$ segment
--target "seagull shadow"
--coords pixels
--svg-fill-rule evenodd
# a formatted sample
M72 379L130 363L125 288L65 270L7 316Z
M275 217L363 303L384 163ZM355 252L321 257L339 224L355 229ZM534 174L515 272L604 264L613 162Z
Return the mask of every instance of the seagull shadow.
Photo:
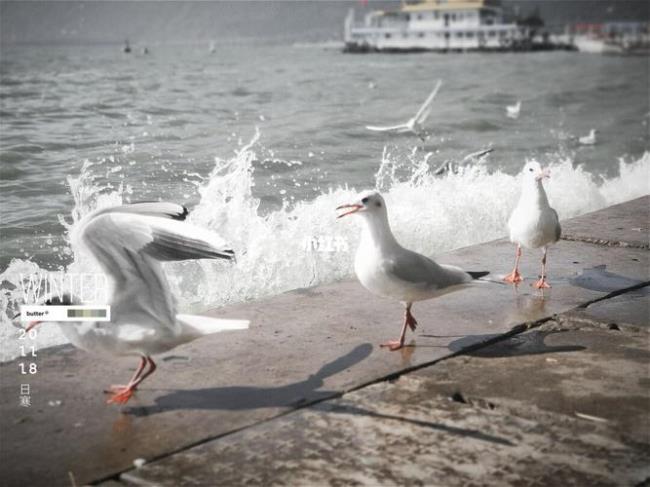
M385 414L365 409L352 405L346 404L324 403L318 403L311 408L328 413L333 413L365 416L379 419L396 421L455 435L507 446L515 446L515 444L508 440L500 437L480 432L475 430L450 426L444 424L410 418L395 415Z
M305 380L277 387L234 386L186 390L178 390L155 399L155 405L150 406L125 408L123 413L138 416L148 416L159 413L174 410L246 410L263 408L286 407L298 407L313 402L336 396L341 391L318 390L324 385L324 379L335 375L365 360L371 353L373 348L371 344L367 343L358 346L346 354L324 365L314 374L308 376Z
M580 345L546 345L545 340L549 336L564 332L564 330L542 331L534 330L529 332L516 335L504 340L492 344L480 345L500 337L498 334L472 335L454 341L449 344L449 350L456 352L462 352L466 355L485 358L501 358L556 353L581 351L588 348Z

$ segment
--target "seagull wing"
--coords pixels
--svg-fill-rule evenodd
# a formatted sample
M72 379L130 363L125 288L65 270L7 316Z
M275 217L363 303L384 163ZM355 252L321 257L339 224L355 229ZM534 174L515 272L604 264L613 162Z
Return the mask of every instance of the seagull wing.
M107 208L100 210L93 215L97 216L104 213L113 213L117 212L124 213L136 213L142 215L147 215L156 216L164 218L169 218L177 220L185 220L189 212L185 206L174 203L166 202L140 202L136 203Z
M219 236L209 231L178 220L122 211L124 207L118 207L113 211L100 212L83 227L80 238L106 272L115 281L115 294L111 304L120 313L132 316L148 315L162 326L177 328L175 302L159 261L168 261L207 258L219 258L230 259L235 256Z
M555 215L555 223L556 221L555 228L555 241L559 240L561 236L561 226L559 222L559 217L557 212L555 209L551 208L552 213Z
M411 130L410 124L399 124L401 125L389 126L366 126L366 129L373 131L384 132L403 132Z
M495 149L492 148L487 148L489 149L485 149L475 152L471 153L464 157L461 163L465 163L474 160L478 160L482 158L484 156L490 153Z
M438 80L435 87L426 100L420 108L414 117L414 119L417 123L422 124L428 117L431 111L431 105L440 88L442 84L442 80Z
M459 268L451 266L442 266L427 257L407 249L401 249L401 251L383 262L382 269L390 276L405 282L417 288L424 289L442 289L451 286L471 281L471 277Z

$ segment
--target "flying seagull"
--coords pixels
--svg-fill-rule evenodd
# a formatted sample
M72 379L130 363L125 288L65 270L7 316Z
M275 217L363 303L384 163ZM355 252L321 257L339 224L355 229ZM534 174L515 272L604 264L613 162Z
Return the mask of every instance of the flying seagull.
M442 84L442 80L438 80L433 90L415 115L405 123L393 126L365 126L368 130L380 132L403 133L412 133L418 136L421 140L425 140L425 132L422 125L430 115L432 103Z
M544 178L550 177L549 169L542 169L539 163L535 161L526 162L523 171L523 179L521 195L518 203L509 219L508 224L510 235L510 240L517 245L514 270L503 279L507 282L516 284L522 281L518 268L520 258L522 254L521 246L532 249L543 248L542 266L540 279L533 284L538 289L551 287L546 280L546 272L547 250L548 246L558 241L561 235L561 228L557 212L550 206L542 182Z
M399 339L386 342L381 347L388 347L391 351L403 348L407 327L416 330L417 322L411 312L412 304L417 301L426 300L467 287L472 281L488 274L490 272L466 272L456 266L440 265L425 256L402 247L395 238L390 227L385 201L379 193L374 191L367 191L360 194L355 203L339 206L336 210L345 210L338 218L354 214L360 216L363 223L361 240L357 250L354 265L355 272L361 284L374 294L400 301L405 307L404 321Z
M521 109L521 104L522 104L521 100L518 100L516 104L512 105L506 106L506 113L509 118L516 119L519 117Z
M597 131L595 129L591 129L588 135L579 137L579 143L583 145L592 145L596 144L596 135Z
M75 246L83 246L93 255L114 285L109 302L111 308L111 322L57 322L63 333L73 345L94 354L141 357L139 367L127 385L111 386L109 403L126 403L140 384L157 369L151 355L162 353L205 335L230 330L247 329L249 322L245 320L229 320L177 313L175 301L160 262L196 259L234 259L234 253L216 233L184 222L188 212L185 207L173 203L151 202L120 206L99 210L87 216L73 232L71 238ZM42 305L81 305L79 298L69 293L50 297ZM37 321L29 324L29 330L41 322Z

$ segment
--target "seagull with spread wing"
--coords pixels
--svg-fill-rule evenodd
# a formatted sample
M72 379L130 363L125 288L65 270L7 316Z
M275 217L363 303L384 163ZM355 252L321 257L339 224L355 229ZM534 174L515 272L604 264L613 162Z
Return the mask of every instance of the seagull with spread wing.
M438 80L433 90L429 95L426 100L415 115L405 123L393 126L365 126L368 130L380 132L401 133L413 133L424 141L426 134L422 126L431 113L431 105L439 90L442 84L442 80Z
M140 365L127 385L111 386L109 403L126 403L140 384L157 369L151 355L162 353L205 335L230 330L248 329L249 321L219 319L187 314L177 314L176 304L160 262L196 259L234 259L234 253L216 233L184 222L188 212L185 207L173 203L152 202L133 204L101 209L85 217L70 236L75 248L85 248L99 263L113 285L110 299L111 321L83 322L57 322L63 333L73 345L94 354L140 357ZM48 298L45 305L74 305L81 304L78 298L69 293ZM29 323L29 330L41 322L37 321Z

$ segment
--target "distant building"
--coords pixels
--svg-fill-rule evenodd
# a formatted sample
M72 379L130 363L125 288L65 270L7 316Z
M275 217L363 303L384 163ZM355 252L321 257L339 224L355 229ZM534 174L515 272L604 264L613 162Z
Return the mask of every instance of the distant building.
M524 32L514 23L505 23L501 6L499 0L406 0L397 10L383 11L374 11L367 14L362 22L356 22L352 9L345 22L344 40L349 51L375 50L380 51L447 50L505 50L511 48L525 37Z

